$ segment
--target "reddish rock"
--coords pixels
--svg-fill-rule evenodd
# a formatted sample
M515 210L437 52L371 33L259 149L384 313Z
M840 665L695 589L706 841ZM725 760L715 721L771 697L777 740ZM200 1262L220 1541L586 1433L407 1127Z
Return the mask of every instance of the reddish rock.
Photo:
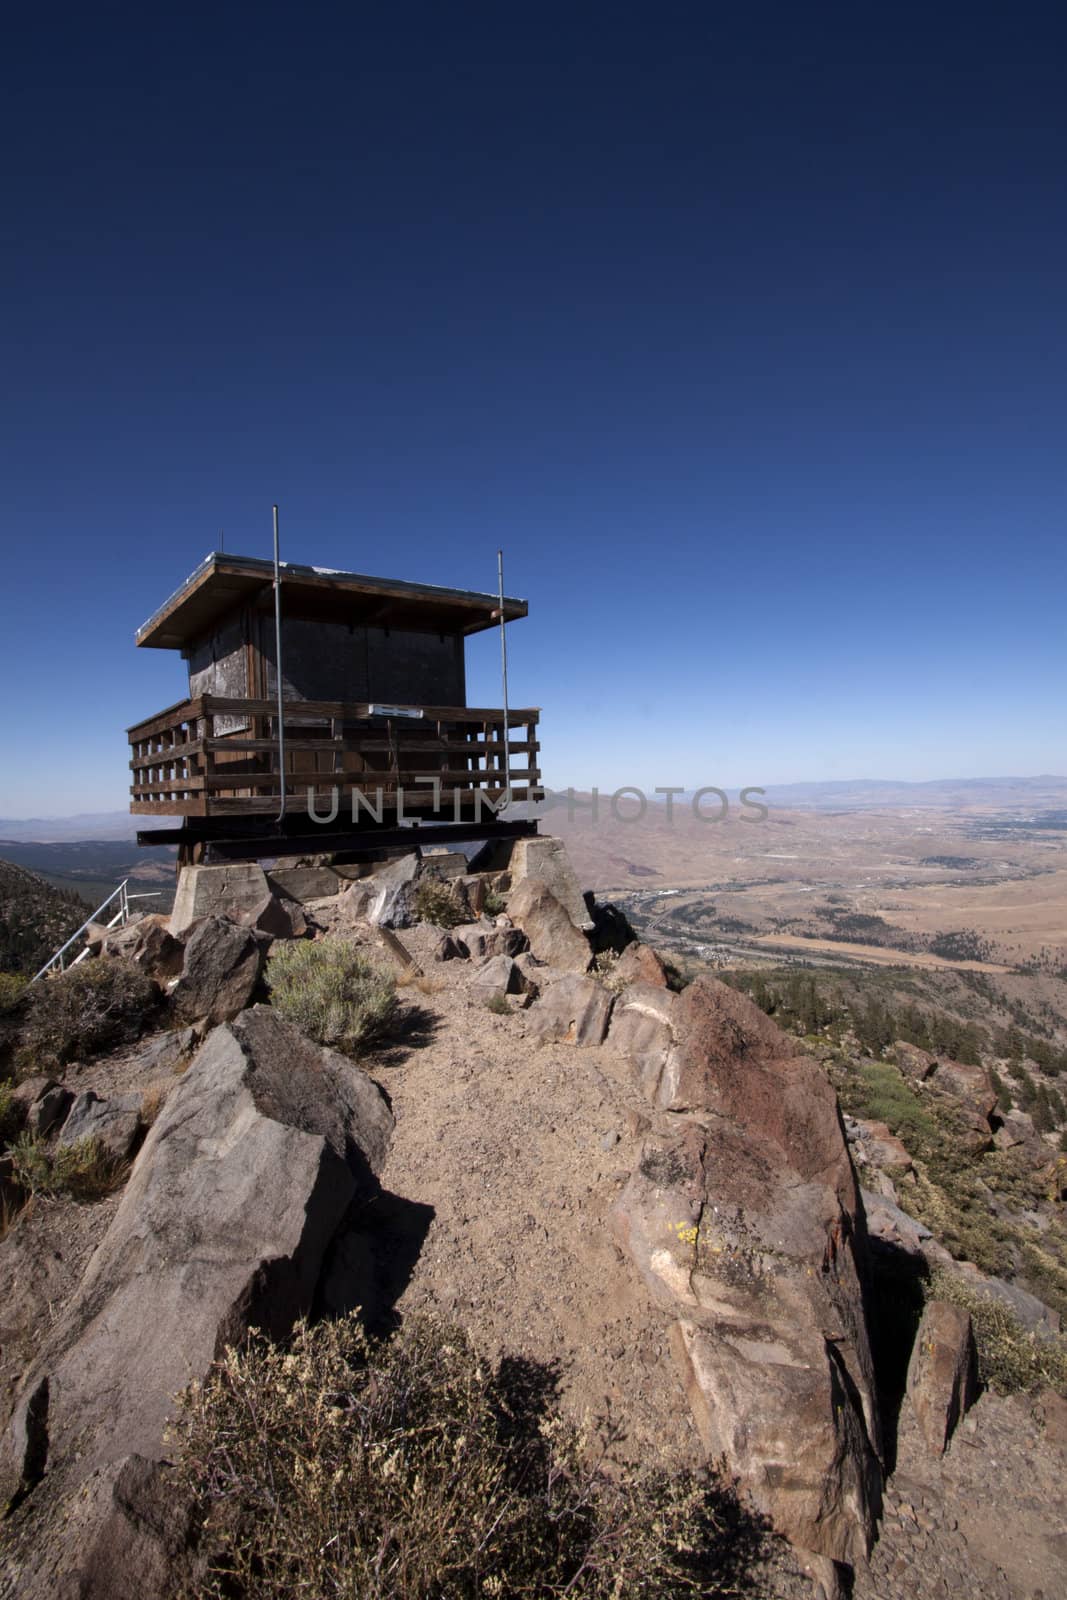
M525 878L513 889L508 902L508 913L512 921L527 937L530 948L540 961L565 971L586 972L592 961L592 948L584 933L576 926L567 910L541 879Z
M893 1134L885 1123L856 1119L855 1125L858 1131L861 1150L865 1159L875 1167L892 1171L907 1172L913 1169L913 1160L902 1141Z
M620 996L610 1038L634 1047L639 1080L655 1106L677 1113L671 1130L645 1139L639 1164L615 1208L612 1222L658 1303L675 1316L670 1343L710 1458L724 1457L764 1515L801 1550L832 1561L851 1563L866 1557L881 1503L880 1433L861 1282L867 1265L864 1218L834 1093L820 1066L742 995L704 977L677 997L640 985Z
M942 1455L958 1422L972 1403L977 1391L977 1361L970 1314L950 1302L934 1300L926 1304L915 1341L907 1377L907 1394L928 1447L936 1454Z
M627 983L637 982L663 988L669 987L666 969L658 954L648 946L640 943L632 943L624 949L618 959L614 969L614 975L620 982Z

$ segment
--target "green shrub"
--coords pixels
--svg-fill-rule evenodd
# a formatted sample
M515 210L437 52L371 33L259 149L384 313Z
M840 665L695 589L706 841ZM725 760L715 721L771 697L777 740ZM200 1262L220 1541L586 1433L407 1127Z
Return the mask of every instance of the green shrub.
M486 1008L491 1012L498 1015L512 1015L512 1008L504 994L494 993L486 1000Z
M26 1003L26 1017L20 1029L16 1063L21 1073L48 1070L138 1039L157 1004L159 995L156 984L131 962L108 959L87 960L54 978L42 979L30 987Z
M854 1078L842 1090L842 1101L850 1112L863 1118L883 1122L911 1149L910 1142L932 1137L938 1132L935 1120L897 1068L889 1063L871 1060L858 1062Z
M486 916L494 917L506 911L507 897L496 889L487 888L484 896L483 911Z
M954 1272L938 1268L930 1276L926 1298L947 1300L967 1310L971 1316L978 1356L980 1380L1002 1394L1033 1391L1046 1385L1067 1393L1067 1338L1061 1335L1039 1338L1027 1330L1007 1305Z
M16 1184L28 1195L67 1196L78 1201L91 1201L110 1193L124 1182L128 1172L128 1165L114 1157L95 1136L86 1137L70 1145L50 1147L45 1140L25 1131L16 1139L9 1152L11 1174Z
M17 1130L19 1119L13 1093L13 1086L7 1082L0 1081L0 1150L1 1152Z
M20 974L4 972L0 972L0 1016L8 1014L15 1010L24 998L28 984L28 979Z
M413 897L413 908L419 920L448 930L468 920L453 898L447 885L443 882L432 877L423 877L418 884Z
M352 1318L297 1329L287 1349L253 1336L243 1354L230 1350L209 1378L183 1395L172 1433L180 1482L193 1496L210 1570L194 1593L262 1600L332 1595L371 1600L474 1600L569 1596L590 1600L723 1594L764 1592L755 1569L762 1544L760 1533L715 1480L645 1471L629 1479L605 1468L606 1448L566 1425L554 1411L546 1378L528 1362L504 1362L496 1372L479 1359L461 1330L413 1318L387 1343L371 1343Z
M267 976L272 1002L280 1014L318 1042L356 1055L387 1034L395 1023L399 1009L393 978L376 967L352 945L341 941L287 941L275 943L269 959Z

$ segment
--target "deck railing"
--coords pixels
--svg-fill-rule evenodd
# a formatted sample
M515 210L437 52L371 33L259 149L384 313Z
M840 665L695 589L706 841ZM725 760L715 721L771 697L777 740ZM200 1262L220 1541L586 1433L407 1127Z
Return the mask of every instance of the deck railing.
M499 709L336 702L291 701L286 705L284 723L286 810L291 813L325 810L336 793L342 805L383 811L432 812L459 819L482 801L498 802L507 790L516 802L539 798L537 708L510 709L507 715ZM278 761L277 705L273 701L202 696L179 703L127 730L131 748L131 811L136 814L205 817L271 814L280 808L281 788Z

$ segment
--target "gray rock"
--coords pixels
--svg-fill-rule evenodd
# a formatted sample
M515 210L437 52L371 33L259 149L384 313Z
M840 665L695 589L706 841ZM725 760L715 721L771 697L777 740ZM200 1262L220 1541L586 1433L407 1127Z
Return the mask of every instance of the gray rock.
M103 943L101 952L104 956L132 961L148 975L163 985L180 972L183 959L182 941L171 933L166 916L151 915L141 917L108 934Z
M419 878L422 863L418 852L410 852L401 856L395 857L375 867L373 874L373 884L376 891L388 885L412 884Z
M673 1065L675 1046L673 1022L677 996L660 986L634 982L620 994L614 1007L610 1028L610 1038L613 1045L630 1059L641 1087L647 1098L656 1103L660 1084Z
M307 930L307 923L302 906L298 901L281 897L275 893L269 893L258 905L241 912L235 920L241 925L274 938L294 938L303 937Z
M150 1072L173 1073L189 1060L202 1039L202 1030L189 1026L159 1034L137 1052L131 1063L131 1070L140 1074Z
M422 862L423 874L444 881L450 881L468 875L468 865L466 857L461 852L432 851L423 853Z
M495 995L519 994L525 991L521 972L512 958L502 955L492 958L476 969L471 980L471 990L484 999L488 999Z
M275 867L267 876L267 883L270 889L282 898L303 903L339 893L342 887L341 880L333 868L323 865L294 865Z
M592 952L588 939L544 882L526 877L512 891L508 900L508 914L512 922L526 934L531 949L540 961L565 971L586 972L592 962Z
M55 1085L45 1089L30 1105L26 1117L26 1126L29 1132L40 1137L46 1137L63 1122L74 1099L73 1093L63 1085Z
M434 951L434 960L438 962L467 958L467 951L454 937L451 933L444 932L440 937Z
M141 1112L142 1097L140 1093L125 1094L106 1099L100 1097L92 1090L86 1090L76 1097L59 1134L58 1145L70 1146L83 1139L95 1138L115 1160L124 1161L130 1157L143 1126Z
M314 1044L264 1006L214 1030L175 1086L146 1139L109 1229L89 1262L80 1287L21 1386L10 1426L0 1442L0 1499L47 1467L51 1485L70 1486L134 1453L155 1462L165 1455L163 1431L178 1391L206 1372L221 1349L255 1324L280 1337L309 1309L326 1247L352 1201L373 1195L394 1122L379 1088L346 1058Z
M403 929L415 925L418 919L414 909L413 884L411 880L387 882L378 889L366 912L366 918L372 925L393 929ZM370 881L376 884L377 877Z
M960 1307L945 1301L932 1300L925 1305L908 1369L907 1394L929 1449L937 1455L942 1455L957 1424L974 1400L977 1390L977 1359L970 1315Z
M178 1021L219 1023L235 1016L251 1002L262 974L266 943L251 930L239 926L225 918L213 916L195 925L187 936L182 973L171 995L172 1013Z
M508 864L513 890L525 882L541 882L563 907L575 927L581 930L593 929L594 921L586 904L563 841L552 836L540 835L535 837L517 839L514 843Z
M934 1238L930 1230L902 1210L900 1206L887 1197L864 1188L861 1192L866 1218L868 1235L874 1243L883 1245L887 1248L899 1248L914 1256L924 1255L924 1246Z
M604 986L592 978L576 974L570 974L543 990L529 1012L531 1032L544 1041L563 1042L583 1046L600 1045L606 1036L614 997Z
M259 863L226 863L228 864L184 866L180 871L176 896L170 919L169 930L175 936L183 935L198 920L207 916L234 916L261 903L269 889L265 873Z
M528 949L528 939L521 930L509 925L502 927L486 921L458 925L452 931L452 936L461 946L469 958L479 961L499 955L517 956Z
M956 1269L971 1285L992 1298L998 1300L1014 1314L1026 1329L1040 1337L1060 1331L1061 1319L1057 1311L1017 1284L995 1277L986 1277L971 1263L953 1263Z

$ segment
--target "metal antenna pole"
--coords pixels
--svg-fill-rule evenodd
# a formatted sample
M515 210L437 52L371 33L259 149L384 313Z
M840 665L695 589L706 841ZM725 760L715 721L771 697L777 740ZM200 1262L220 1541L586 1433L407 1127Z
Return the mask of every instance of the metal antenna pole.
M504 757L505 787L508 804L511 799L510 791L509 724L507 651L506 644L502 550L498 549L498 591L501 649L504 722Z
M278 507L275 503L273 507L275 628L276 659L277 720L279 777L280 785L280 809L275 820L280 823L285 818L287 798L286 789L284 719L281 623L281 589L279 547L279 518Z

